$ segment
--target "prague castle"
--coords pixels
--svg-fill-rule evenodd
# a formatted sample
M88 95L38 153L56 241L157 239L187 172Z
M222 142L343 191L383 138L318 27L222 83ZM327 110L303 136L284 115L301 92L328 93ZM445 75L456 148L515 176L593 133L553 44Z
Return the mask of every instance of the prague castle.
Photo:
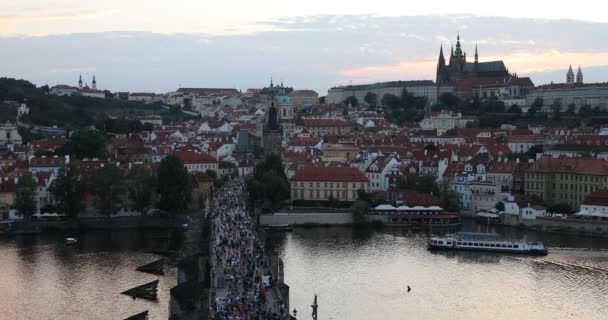
M460 41L460 37L458 34L456 45L456 50L452 46L449 62L450 63L446 64L443 51L443 47L441 45L438 61L436 79L436 84L441 85L452 84L461 79L478 79L485 78L508 77L510 75L503 61L480 62L476 45L475 49L474 62L467 62L466 52L463 52Z

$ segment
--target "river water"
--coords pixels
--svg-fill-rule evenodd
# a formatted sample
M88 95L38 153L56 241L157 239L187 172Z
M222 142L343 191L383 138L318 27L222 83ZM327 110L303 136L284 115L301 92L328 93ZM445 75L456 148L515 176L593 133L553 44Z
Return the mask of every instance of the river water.
M74 246L64 246L64 238L73 234L50 234L9 238L0 238L0 319L22 319L26 320L51 319L79 320L88 319L122 319L149 309L151 319L167 319L168 315L169 289L176 284L175 268L166 265L164 277L134 271L139 266L161 258L143 251L157 246L159 242L165 241L166 233L122 231L96 231L76 235L80 241ZM134 300L120 292L159 278L158 295L158 302L152 302L141 299Z
M298 310L298 319L311 319L311 307L314 295L318 293L319 319L434 319L510 319L608 319L608 239L590 238L538 233L502 228L488 230L471 222L463 227L468 231L493 231L505 234L512 238L526 237L530 240L540 240L549 246L550 254L544 257L493 254L472 252L432 253L426 250L427 233L416 233L400 228L368 232L344 228L296 229L291 233L274 236L284 262L285 280L290 287L290 307ZM412 287L411 293L406 291L408 285Z
M540 240L550 247L550 255L543 257L466 252L432 253L426 250L427 234L413 232L400 228L390 228L374 231L360 231L345 227L296 229L291 233L271 235L285 263L285 279L290 288L291 309L298 308L298 319L311 319L311 305L315 292L319 298L319 319L357 320L362 319L582 319L608 319L608 239L545 234L509 228L490 229L468 222L462 229L469 231L496 231L512 238L526 237L530 240ZM0 319L123 319L138 312L150 310L150 319L167 319L170 288L176 284L175 268L168 268L166 275L160 277L135 271L138 266L156 260L160 256L142 252L156 244L163 235L127 231L113 232L80 233L78 245L66 247L63 243L66 234L30 236L0 239ZM159 278L159 298L157 302L129 298L119 292ZM406 293L407 285L412 286L412 292Z

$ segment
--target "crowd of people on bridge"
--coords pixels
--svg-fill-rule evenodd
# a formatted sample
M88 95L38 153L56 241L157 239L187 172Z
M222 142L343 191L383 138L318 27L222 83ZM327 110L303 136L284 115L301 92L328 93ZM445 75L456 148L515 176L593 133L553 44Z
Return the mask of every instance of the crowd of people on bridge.
M263 253L263 247L256 235L256 220L248 213L245 189L245 181L241 176L230 180L217 192L211 202L209 214L213 220L212 227L212 272L213 286L212 297L215 303L210 307L210 320L242 320L259 319L282 320L291 318L282 301L276 297L273 278L269 263Z

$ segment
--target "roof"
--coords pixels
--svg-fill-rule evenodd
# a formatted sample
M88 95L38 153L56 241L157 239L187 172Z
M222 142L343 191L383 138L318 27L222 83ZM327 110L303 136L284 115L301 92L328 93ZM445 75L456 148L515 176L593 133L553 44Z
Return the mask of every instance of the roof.
M65 166L67 160L63 157L33 157L30 161L30 167L61 167Z
M207 154L194 152L192 151L176 151L172 153L174 155L184 162L184 164L203 163L217 163L217 160L211 156Z
M431 86L435 86L435 83L431 80L422 80L402 81L400 80L398 81L383 82L372 84L351 85L338 87L333 87L329 90L336 90L334 89L345 90L367 90L384 88L399 87L410 87Z
M60 89L67 90L65 89L74 90L79 90L79 88L72 86L61 84L60 85L56 85L51 88L52 89Z
M502 72L507 70L503 61L491 61L487 62L471 63L466 63L463 68L463 72Z
M318 97L318 93L316 91L312 90L293 90L287 95L292 96L313 96Z
M586 205L604 206L608 206L608 189L599 189L601 190L596 190L586 196L584 200L581 204Z
M369 183L368 178L359 169L351 167L320 167L306 166L301 170L296 172L294 176L291 177L290 181L307 181L330 182L360 182Z
M335 119L302 119L302 123L304 126L321 127L334 127L338 126L342 127L346 127L352 125L348 122L343 120Z
M538 160L529 168L527 172L532 173L564 173L584 175L608 175L608 161L594 158L573 158L563 157L557 158L547 157L543 157Z
M604 82L606 83L581 83L583 84L578 83L568 84L569 83L554 84L550 84L538 86L535 89L535 91L544 90L549 90L570 89L584 88L601 87L608 87L608 82Z
M207 95L217 93L226 94L233 93L237 94L241 93L236 89L232 88L180 88L176 91L182 93L192 93L202 95Z

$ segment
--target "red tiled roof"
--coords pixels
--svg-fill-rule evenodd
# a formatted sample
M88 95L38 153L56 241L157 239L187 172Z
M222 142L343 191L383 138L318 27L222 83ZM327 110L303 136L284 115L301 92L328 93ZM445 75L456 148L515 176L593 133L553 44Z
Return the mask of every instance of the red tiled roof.
M302 119L302 122L304 126L320 127L347 127L351 125L349 122L343 120L335 119Z
M599 189L601 190L596 190L586 196L584 200L581 204L588 205L604 206L608 206L608 189Z
M528 172L539 173L571 173L583 175L608 175L608 161L594 158L572 158L562 157L558 158L546 157L542 157L533 164L528 170Z
M584 88L595 87L608 87L608 83L590 83L576 84L578 83L570 84L566 83L562 83L560 84L551 84L538 86L534 89L537 90L547 90L568 89Z
M302 170L298 171L295 175L291 177L290 181L311 181L326 182L324 181L333 182L369 182L368 178L357 168L349 167L321 167L305 166Z
M217 163L218 161L210 155L202 153L198 153L190 151L176 151L172 154L181 159L184 164L201 163Z
M63 157L33 157L30 161L30 167L61 167L65 166L67 160Z
M60 85L56 85L51 88L52 89L63 89L78 90L78 88L76 87L71 86L67 85L61 84Z
M217 93L221 94L236 93L236 94L240 93L237 89L229 88L180 88L176 91L182 93L192 93L202 95L217 94Z
M287 95L292 96L311 96L311 95L316 97L318 94L316 91L312 90L293 90Z

